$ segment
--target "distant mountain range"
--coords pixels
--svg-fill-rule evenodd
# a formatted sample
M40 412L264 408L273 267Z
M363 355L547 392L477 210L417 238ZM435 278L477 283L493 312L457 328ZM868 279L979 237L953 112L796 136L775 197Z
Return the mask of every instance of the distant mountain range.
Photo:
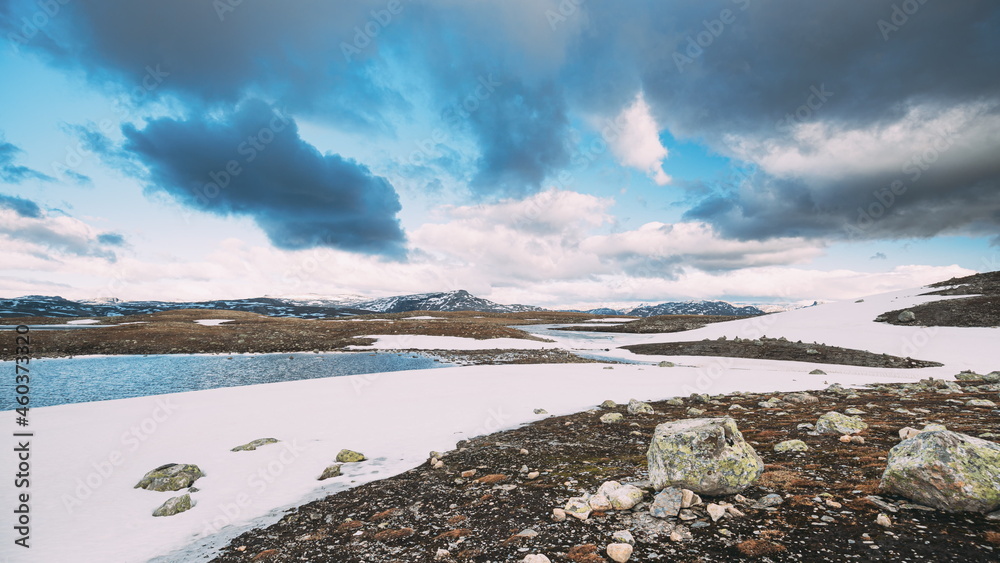
M667 302L654 305L641 305L636 307L620 309L602 308L587 310L583 312L599 315L620 315L634 317L646 317L664 315L708 315L731 316L751 316L765 314L764 310L754 306L738 306L722 301L688 301L684 302Z
M473 295L463 289L454 291L397 296L374 299L354 295L275 297L187 302L137 301L121 301L114 298L74 301L55 296L27 296L14 299L0 299L0 317L101 317L145 314L178 309L207 309L243 311L278 317L325 318L364 314L397 313L416 311L471 311L509 313L546 310L539 307L518 304L510 305L499 304ZM737 306L721 301L691 301L687 302L672 302L621 309L603 308L579 311L597 315L620 315L642 317L661 315L713 315L740 316L765 314L763 310L753 306Z

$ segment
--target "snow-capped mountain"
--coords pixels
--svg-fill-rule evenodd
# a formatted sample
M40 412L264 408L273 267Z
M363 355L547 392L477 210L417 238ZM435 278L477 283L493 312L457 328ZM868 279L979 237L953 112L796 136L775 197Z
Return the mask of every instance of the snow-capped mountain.
M145 314L178 309L206 309L243 311L278 317L324 318L371 313L393 313L423 310L430 311L475 311L504 313L543 310L537 307L521 305L502 305L475 296L464 290L447 292L397 296L365 301L361 296L297 296L293 298L266 297L247 299L219 300L196 302L124 301L113 298L72 301L55 296L27 296L14 299L0 299L0 317L100 317Z
M353 305L357 308L380 313L394 313L414 311L475 311L505 313L545 310L538 307L517 304L511 305L503 305L477 297L464 290L454 291L388 297L359 303Z
M635 317L644 317L664 315L709 315L732 316L749 316L765 314L770 311L751 305L741 306L722 301L687 301L685 302L666 302L654 305L646 304L616 309L607 307L574 312L581 312L598 315L619 315Z

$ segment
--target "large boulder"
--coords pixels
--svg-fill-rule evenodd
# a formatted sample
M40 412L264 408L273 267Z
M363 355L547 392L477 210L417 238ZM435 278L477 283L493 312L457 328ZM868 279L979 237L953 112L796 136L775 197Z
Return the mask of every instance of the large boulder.
M656 490L671 486L687 488L699 494L718 495L738 493L756 481L763 471L764 465L758 454L744 439L732 417L718 418L703 418L679 420L660 424L656 427L647 455L649 478Z
M816 424L816 432L819 434L841 435L854 434L864 431L868 426L862 419L856 416L850 416L837 412L831 411L821 416L820 416Z
M171 463L160 466L146 473L143 477L134 487L155 491L175 491L189 487L198 479L205 475L196 464L181 464Z
M881 483L883 490L905 497L918 503L951 512L965 511L985 513L1000 509L1000 445L981 439L947 430L922 432L901 442L891 449Z

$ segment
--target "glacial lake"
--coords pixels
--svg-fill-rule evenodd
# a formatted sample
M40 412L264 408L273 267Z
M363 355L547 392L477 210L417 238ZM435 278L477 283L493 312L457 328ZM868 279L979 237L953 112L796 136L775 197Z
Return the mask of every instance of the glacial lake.
M412 353L347 352L343 353L287 353L240 355L190 355L108 356L32 359L30 363L30 408L63 404L117 399L227 387L362 374L446 367L455 365ZM13 410L16 406L13 392L0 395L0 410ZM0 373L8 373L12 382L15 369L14 361L2 361L0 365Z

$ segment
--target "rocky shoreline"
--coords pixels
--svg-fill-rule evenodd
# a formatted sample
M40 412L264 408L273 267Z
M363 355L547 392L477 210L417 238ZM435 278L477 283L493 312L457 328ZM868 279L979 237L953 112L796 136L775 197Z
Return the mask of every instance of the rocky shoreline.
M397 476L363 485L290 510L277 524L242 534L219 553L215 561L333 561L346 562L517 561L537 562L666 561L996 561L1000 554L1000 513L947 512L883 490L880 485L893 448L902 441L953 433L934 431L937 424L997 447L999 373L987 375L960 374L957 382L934 380L846 389L836 385L810 393L696 395L645 404L616 405L607 401L599 408L562 417L547 416L538 404L540 420L519 428L461 442L451 452L433 452L425 464ZM697 494L677 488L679 505L655 495L646 453L659 424L695 418L731 418L763 463L758 477L737 493ZM612 506L618 485L642 491L636 505L621 509Z

